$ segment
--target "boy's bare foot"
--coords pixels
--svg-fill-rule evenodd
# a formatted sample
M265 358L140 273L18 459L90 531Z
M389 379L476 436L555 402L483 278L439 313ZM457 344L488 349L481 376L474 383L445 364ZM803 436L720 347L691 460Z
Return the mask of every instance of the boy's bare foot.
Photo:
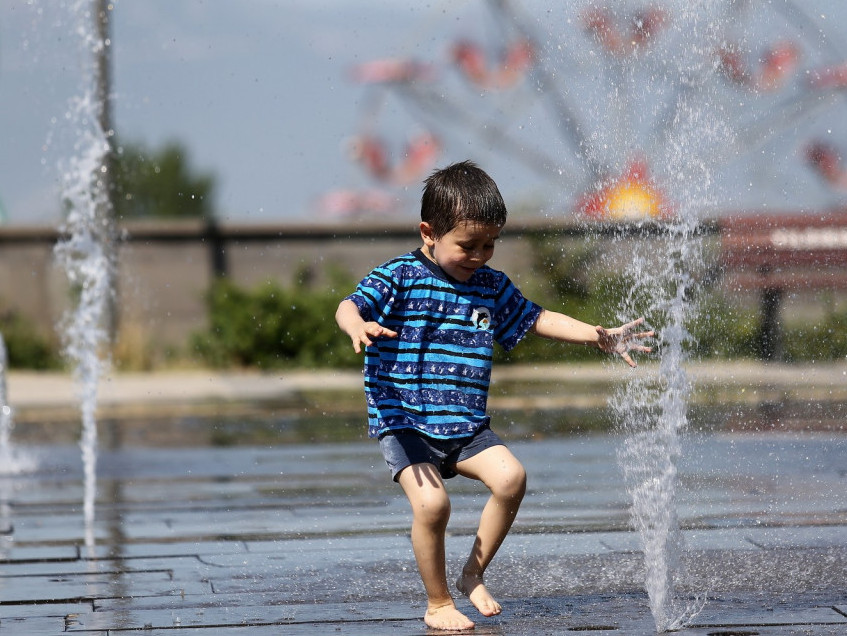
M487 616L493 616L501 613L501 606L490 594L484 585L481 577L463 574L456 582L456 587L462 594L466 596L482 615Z
M453 603L449 603L438 607L429 607L424 617L424 621L427 626L433 629L452 631L456 631L469 630L474 628L474 622L458 611Z

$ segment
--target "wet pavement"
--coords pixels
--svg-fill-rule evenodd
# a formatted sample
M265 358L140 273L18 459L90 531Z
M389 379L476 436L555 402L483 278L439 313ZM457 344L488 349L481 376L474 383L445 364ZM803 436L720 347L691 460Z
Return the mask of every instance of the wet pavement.
M18 447L21 474L0 476L0 635L113 634L136 631L148 635L425 634L423 594L410 547L408 503L390 479L374 442L185 448L124 447L100 450L94 522L82 518L83 480L79 450L72 445ZM674 610L705 603L681 635L847 634L847 436L838 433L755 433L690 435L679 467L678 512L685 542ZM642 581L644 568L637 534L628 530L628 499L616 460L617 439L611 434L511 441L509 445L529 470L529 491L514 528L488 572L487 584L505 608L498 618L481 618L463 598L458 603L477 623L476 634L656 633ZM485 493L473 482L457 478L447 483L454 503L447 546L451 576L455 576L470 545Z

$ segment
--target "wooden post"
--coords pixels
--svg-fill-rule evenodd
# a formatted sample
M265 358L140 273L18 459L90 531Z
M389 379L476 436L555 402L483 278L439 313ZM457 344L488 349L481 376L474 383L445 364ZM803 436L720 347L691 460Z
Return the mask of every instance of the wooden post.
M767 287L761 291L761 321L759 337L759 350L761 359L767 361L781 361L783 357L781 326L779 316L783 291L779 288Z

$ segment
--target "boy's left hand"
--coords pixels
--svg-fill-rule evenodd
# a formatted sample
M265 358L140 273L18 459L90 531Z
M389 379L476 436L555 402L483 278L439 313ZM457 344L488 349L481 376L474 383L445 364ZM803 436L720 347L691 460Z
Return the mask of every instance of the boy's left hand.
M632 367L636 367L637 363L630 356L631 351L643 353L649 353L653 348L642 345L636 342L655 335L655 331L635 332L633 331L644 322L644 318L639 318L616 328L606 329L601 326L596 327L598 338L598 348L605 352L619 355Z

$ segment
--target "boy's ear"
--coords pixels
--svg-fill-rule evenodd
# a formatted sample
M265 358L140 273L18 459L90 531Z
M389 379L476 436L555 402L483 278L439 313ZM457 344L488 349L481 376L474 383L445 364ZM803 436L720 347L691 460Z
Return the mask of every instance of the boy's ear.
M433 234L431 225L427 222L421 222L419 227L422 239L426 245L430 247L434 245L435 241Z

